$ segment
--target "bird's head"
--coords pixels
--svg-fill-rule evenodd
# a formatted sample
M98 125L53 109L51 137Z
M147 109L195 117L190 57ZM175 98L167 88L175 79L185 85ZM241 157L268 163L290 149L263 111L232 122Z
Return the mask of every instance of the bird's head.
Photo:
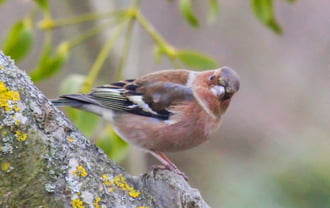
M211 83L211 91L222 100L227 100L229 99L239 90L240 86L240 80L238 75L234 70L226 66L219 69L215 70L213 74L209 77L209 79Z

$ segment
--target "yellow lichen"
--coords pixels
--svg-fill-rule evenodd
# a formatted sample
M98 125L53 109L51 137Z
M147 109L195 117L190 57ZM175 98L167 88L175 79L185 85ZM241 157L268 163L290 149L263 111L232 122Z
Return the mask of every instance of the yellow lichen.
M14 117L15 121L15 124L18 125L22 122Z
M101 199L102 198L98 197L94 200L96 201L93 203L95 208L100 208L99 201L100 203Z
M109 192L114 192L115 191L115 187L110 187L109 190Z
M72 137L68 137L69 142L74 142L76 140Z
M131 197L136 198L140 195L140 192L134 189L134 187L130 186L126 181L125 177L124 176L120 174L121 175L116 176L114 179L114 184L118 187L125 191L128 191L128 193Z
M113 181L109 180L105 180L104 183L106 186L110 186L114 184Z
M75 175L84 177L87 176L87 172L85 168L84 167L80 165L81 166L78 166L76 170L75 170L71 172Z
M8 101L20 101L20 96L18 92L17 91L13 91L8 89L4 82L0 82L0 107L4 107L5 109L5 111L11 111L12 109L16 111L20 110L19 109L15 104L14 107L10 106L10 102Z
M3 67L4 66L0 65L0 69L3 69Z
M114 184L112 180L109 179L107 175L103 174L102 176L103 180L103 183L107 186L112 186Z
M16 133L15 134L18 141L26 141L27 137L27 134L25 133L19 132L21 131L16 131Z
M135 198L137 198L140 194L140 192L136 190L132 189L134 190L130 190L128 194L132 197Z
M71 201L71 204L72 208L85 208L84 203L83 201L78 198L74 199Z
M109 186L109 192L112 192L116 190L115 187L115 186L118 187L124 191L127 191L129 196L135 198L139 197L141 193L138 191L134 189L134 187L129 185L126 181L125 177L121 174L113 178L113 180L110 180L108 176L104 174L102 175L103 181L103 182L108 188Z
M8 162L3 161L2 163L1 161L1 170L4 171L8 171L10 168L10 163Z
M16 105L15 105L11 108L16 112L20 111L20 107Z

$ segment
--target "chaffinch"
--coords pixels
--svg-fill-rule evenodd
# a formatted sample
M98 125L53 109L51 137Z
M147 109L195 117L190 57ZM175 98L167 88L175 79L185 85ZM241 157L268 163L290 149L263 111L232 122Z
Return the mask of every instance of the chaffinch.
M198 145L206 141L215 130L220 126L221 118L228 107L231 101L232 96L239 90L240 84L239 78L236 72L228 67L223 67L218 69L199 72L186 70L164 70L148 74L137 79L130 79L101 86L96 88L88 94L76 94L62 95L58 100L54 100L53 103L58 106L68 106L92 112L101 116L112 124L116 133L129 143L137 146L149 152L159 160L162 164L171 169L178 171L177 167L162 153L165 152L174 152L189 149Z

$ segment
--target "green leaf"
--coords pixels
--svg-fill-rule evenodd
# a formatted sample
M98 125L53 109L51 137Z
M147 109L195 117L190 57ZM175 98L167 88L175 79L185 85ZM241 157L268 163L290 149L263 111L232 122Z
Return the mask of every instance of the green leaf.
M185 50L181 50L177 52L177 58L183 63L187 66L193 69L200 69L198 70L207 69L213 69L219 67L219 65L216 61L209 57L205 55L194 51Z
M30 72L31 79L34 81L39 81L50 77L54 75L59 72L66 61L67 61L69 53L69 45L65 42L64 42L60 44L56 50L56 52L53 56L51 53L52 53L51 46L50 44L45 46L44 50L38 65L34 70Z
M209 0L209 12L208 17L209 21L214 22L219 12L219 5L218 0Z
M22 20L20 21L13 25L13 26L9 32L5 40L3 50L6 55L11 56L11 58L18 62L27 55L30 50L31 50L33 42L33 35L32 24L31 19L27 18L28 19Z
M127 156L128 150L128 144L117 135L109 125L104 133L106 134L96 139L96 145L104 151L110 158L116 162L119 162L123 160Z
M50 61L51 57L52 50L51 45L52 44L48 44L44 46L42 53L40 57L40 59L38 63L38 66L29 73L32 80L35 81L41 80L43 76L44 71L47 71L47 67Z
M0 6L7 1L8 0L0 0Z
M282 30L280 26L276 20L274 14L273 4L273 0L252 0L251 2L252 8L257 18L264 24L275 32L275 33L280 34L282 33Z
M71 94L79 92L86 78L86 76L85 75L77 74L70 74L61 82L60 87L60 94Z
M285 0L290 3L294 3L298 0Z
M34 0L34 1L41 9L45 11L49 11L49 5L48 0Z
M192 3L191 0L179 0L179 7L181 11L182 14L188 23L189 23L194 27L199 27L199 22L196 16L194 15L192 7Z

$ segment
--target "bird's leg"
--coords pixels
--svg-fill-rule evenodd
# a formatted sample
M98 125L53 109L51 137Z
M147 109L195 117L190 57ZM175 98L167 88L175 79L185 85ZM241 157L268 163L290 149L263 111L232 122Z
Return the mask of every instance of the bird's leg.
M160 152L149 151L150 153L151 154L157 159L167 168L171 170L184 177L186 181L187 179L188 181L188 177L176 167L176 166L169 158L168 159L164 153Z

